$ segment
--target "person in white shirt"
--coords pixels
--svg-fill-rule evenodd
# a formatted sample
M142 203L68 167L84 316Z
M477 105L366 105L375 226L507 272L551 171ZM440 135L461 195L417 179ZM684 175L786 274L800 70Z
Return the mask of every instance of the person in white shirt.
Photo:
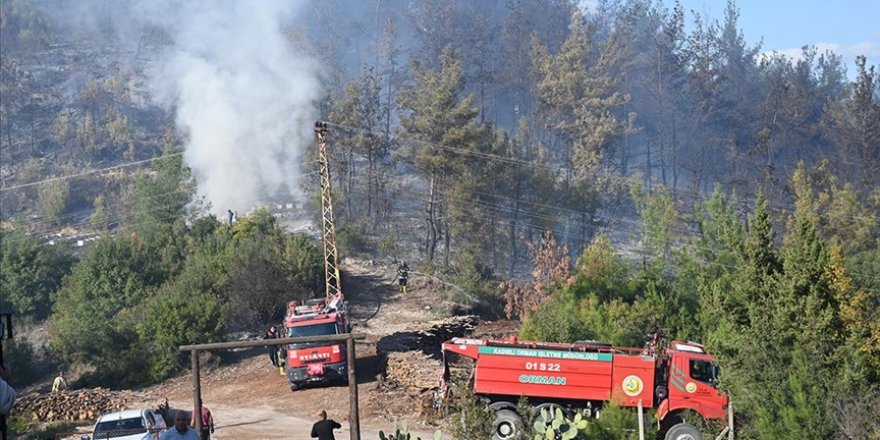
M197 431L189 427L190 419L185 411L180 410L175 413L173 420L174 422L174 427L161 434L160 440L200 440Z

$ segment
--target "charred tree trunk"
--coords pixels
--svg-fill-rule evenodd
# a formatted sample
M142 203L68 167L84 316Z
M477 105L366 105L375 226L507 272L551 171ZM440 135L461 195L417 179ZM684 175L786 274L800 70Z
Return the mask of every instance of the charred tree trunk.
M436 175L432 172L430 182L430 188L429 201L427 209L427 218L426 218L428 230L426 240L426 252L429 262L433 262L436 246L439 240L438 235L438 227L436 215L436 188L437 182Z
M376 186L374 182L376 178L375 173L375 168L373 150L372 145L367 148L368 160L368 170L367 181L368 185L367 192L367 207L366 218L372 217L373 209L373 192Z
M349 146L348 153L348 162L346 181L346 192L347 190L346 199L346 206L349 218L354 218L353 212L352 203L353 196L352 192L355 170L355 165L353 149Z
M516 229L518 218L518 214L520 207L520 193L522 184L518 179L517 181L514 200L513 215L510 225L509 235L511 250L511 259L508 271L508 276L512 277L517 263L518 255L518 251L516 235Z

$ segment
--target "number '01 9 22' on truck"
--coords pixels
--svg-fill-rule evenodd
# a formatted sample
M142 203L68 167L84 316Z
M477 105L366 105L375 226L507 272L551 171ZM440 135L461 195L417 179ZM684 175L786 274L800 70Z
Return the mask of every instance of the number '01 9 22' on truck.
M618 347L592 341L567 344L496 339L455 338L442 344L444 369L440 395L445 396L448 391L449 372L448 357L452 353L474 360L473 394L488 399L495 412L493 439L513 439L523 437L519 427L525 418L527 425L541 409L560 409L567 414L579 410L592 417L597 417L603 404L613 399L623 407L635 407L654 408L661 423L660 438L666 440L700 440L699 430L685 422L681 415L686 411L697 413L705 419L724 419L728 414L729 397L715 387L718 370L715 358L708 354L703 346L692 342L666 341L653 334L652 340L643 348ZM526 396L532 408L530 414L518 414L517 402L520 396Z

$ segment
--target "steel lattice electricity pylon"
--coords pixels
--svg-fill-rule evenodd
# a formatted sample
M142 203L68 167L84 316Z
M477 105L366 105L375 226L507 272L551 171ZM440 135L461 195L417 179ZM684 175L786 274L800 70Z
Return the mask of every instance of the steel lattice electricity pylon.
M337 253L335 225L333 217L332 190L329 163L326 147L326 138L328 130L326 122L317 121L314 128L317 140L322 212L322 239L324 251L325 281L325 293L328 306L335 301L344 299L341 287Z

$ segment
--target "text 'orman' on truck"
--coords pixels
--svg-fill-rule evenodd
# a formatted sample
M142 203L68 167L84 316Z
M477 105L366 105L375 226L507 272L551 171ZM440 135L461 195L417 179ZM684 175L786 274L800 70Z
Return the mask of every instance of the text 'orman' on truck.
M442 344L444 369L440 395L447 396L450 377L449 354L453 353L474 360L473 393L488 400L495 413L493 424L493 439L509 439L524 438L520 428L524 418L529 426L542 409L561 409L567 416L579 410L592 417L598 417L603 404L615 399L620 406L632 407L655 408L660 422L660 438L666 440L701 440L701 433L681 417L684 412L691 411L708 420L723 420L728 414L729 397L715 387L718 370L715 358L705 352L704 347L696 343L675 341L669 343L654 334L644 348L617 347L592 341L567 344L496 339L455 338ZM521 395L528 398L531 414L518 414L517 402Z

